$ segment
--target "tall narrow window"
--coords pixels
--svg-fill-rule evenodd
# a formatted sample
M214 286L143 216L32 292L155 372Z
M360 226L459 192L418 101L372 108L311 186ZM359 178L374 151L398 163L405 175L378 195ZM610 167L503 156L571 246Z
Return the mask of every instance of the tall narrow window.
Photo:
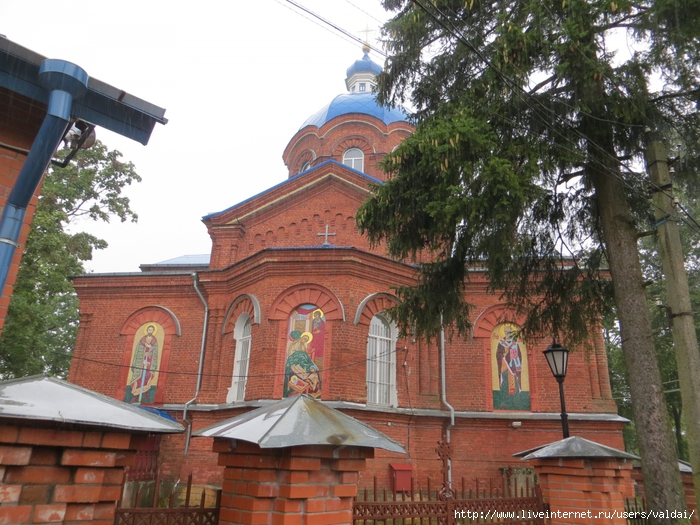
M227 397L227 403L242 401L245 399L245 392L248 374L248 367L250 359L251 339L251 318L246 314L241 314L236 324L234 331L234 337L236 341L236 345L234 361L232 385L229 389Z
M367 403L389 406L397 406L396 381L396 361L395 356L396 328L380 315L375 315L371 320L367 348Z
M364 155L362 151L358 148L350 148L344 153L343 160L343 164L347 165L352 168L359 171L363 171L364 167Z

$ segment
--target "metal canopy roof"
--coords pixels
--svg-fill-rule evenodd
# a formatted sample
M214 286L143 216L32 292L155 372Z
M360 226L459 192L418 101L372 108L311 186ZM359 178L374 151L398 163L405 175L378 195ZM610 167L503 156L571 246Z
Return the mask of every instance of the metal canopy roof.
M131 405L97 393L59 379L39 375L0 382L0 418L17 418L31 420L51 421L109 427L134 431L166 433L183 432L183 428L180 424L142 409L135 405Z
M638 456L576 436L573 436L568 438L546 445L521 452L513 455L515 457L522 457L523 460L540 459L567 458L600 458L640 459Z
M167 120L164 116L165 110L96 79L89 77L87 93L74 102L71 116L110 130L146 145L156 123L166 124ZM49 92L40 85L38 76L39 66L47 58L0 36L0 86L42 103L47 104Z
M172 267L209 266L210 261L210 253L205 254L189 254L154 263L146 263L139 265L142 269L146 268L165 267L163 266Z
M293 396L273 404L213 425L195 432L194 436L217 437L241 440L258 444L262 448L280 448L305 445L340 445L379 448L395 452L406 453L400 444L371 427L306 395Z

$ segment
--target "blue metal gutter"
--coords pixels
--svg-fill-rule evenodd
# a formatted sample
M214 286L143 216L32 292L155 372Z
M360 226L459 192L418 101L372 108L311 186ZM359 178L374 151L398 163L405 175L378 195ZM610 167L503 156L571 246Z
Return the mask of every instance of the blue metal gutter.
M70 116L109 130L146 145L156 124L166 124L165 109L159 107L95 78L88 78L87 83L87 90L79 100L73 102ZM46 57L0 36L0 87L44 104L48 104L48 93L38 80L38 71Z
M0 226L0 290L3 290L23 223L27 207L38 186L55 150L64 136L70 122L73 100L82 96L87 92L88 75L83 69L69 62L47 58L41 64L38 75L40 83L49 93L47 114L41 126L4 208Z

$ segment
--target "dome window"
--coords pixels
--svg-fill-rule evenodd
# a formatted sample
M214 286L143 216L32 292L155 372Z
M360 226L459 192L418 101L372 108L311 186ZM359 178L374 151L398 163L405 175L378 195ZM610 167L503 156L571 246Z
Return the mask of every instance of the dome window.
M364 167L364 155L362 151L358 148L350 148L344 153L343 158L343 164L344 164L358 171L363 171Z
M365 92L366 90L366 83L360 83L359 86L359 91L361 92Z

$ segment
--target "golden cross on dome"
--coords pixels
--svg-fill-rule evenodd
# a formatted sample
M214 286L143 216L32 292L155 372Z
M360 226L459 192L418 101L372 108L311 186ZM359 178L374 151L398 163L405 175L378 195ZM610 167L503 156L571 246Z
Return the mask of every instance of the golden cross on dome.
M365 33L365 42L368 46L369 44L369 33L375 32L377 30L370 29L368 23L366 26L366 29L360 31L361 33Z
M318 233L317 236L324 236L325 240L322 246L331 246L331 245L328 241L328 237L330 236L334 236L337 234L335 233L329 233L329 225L325 225L325 233Z

